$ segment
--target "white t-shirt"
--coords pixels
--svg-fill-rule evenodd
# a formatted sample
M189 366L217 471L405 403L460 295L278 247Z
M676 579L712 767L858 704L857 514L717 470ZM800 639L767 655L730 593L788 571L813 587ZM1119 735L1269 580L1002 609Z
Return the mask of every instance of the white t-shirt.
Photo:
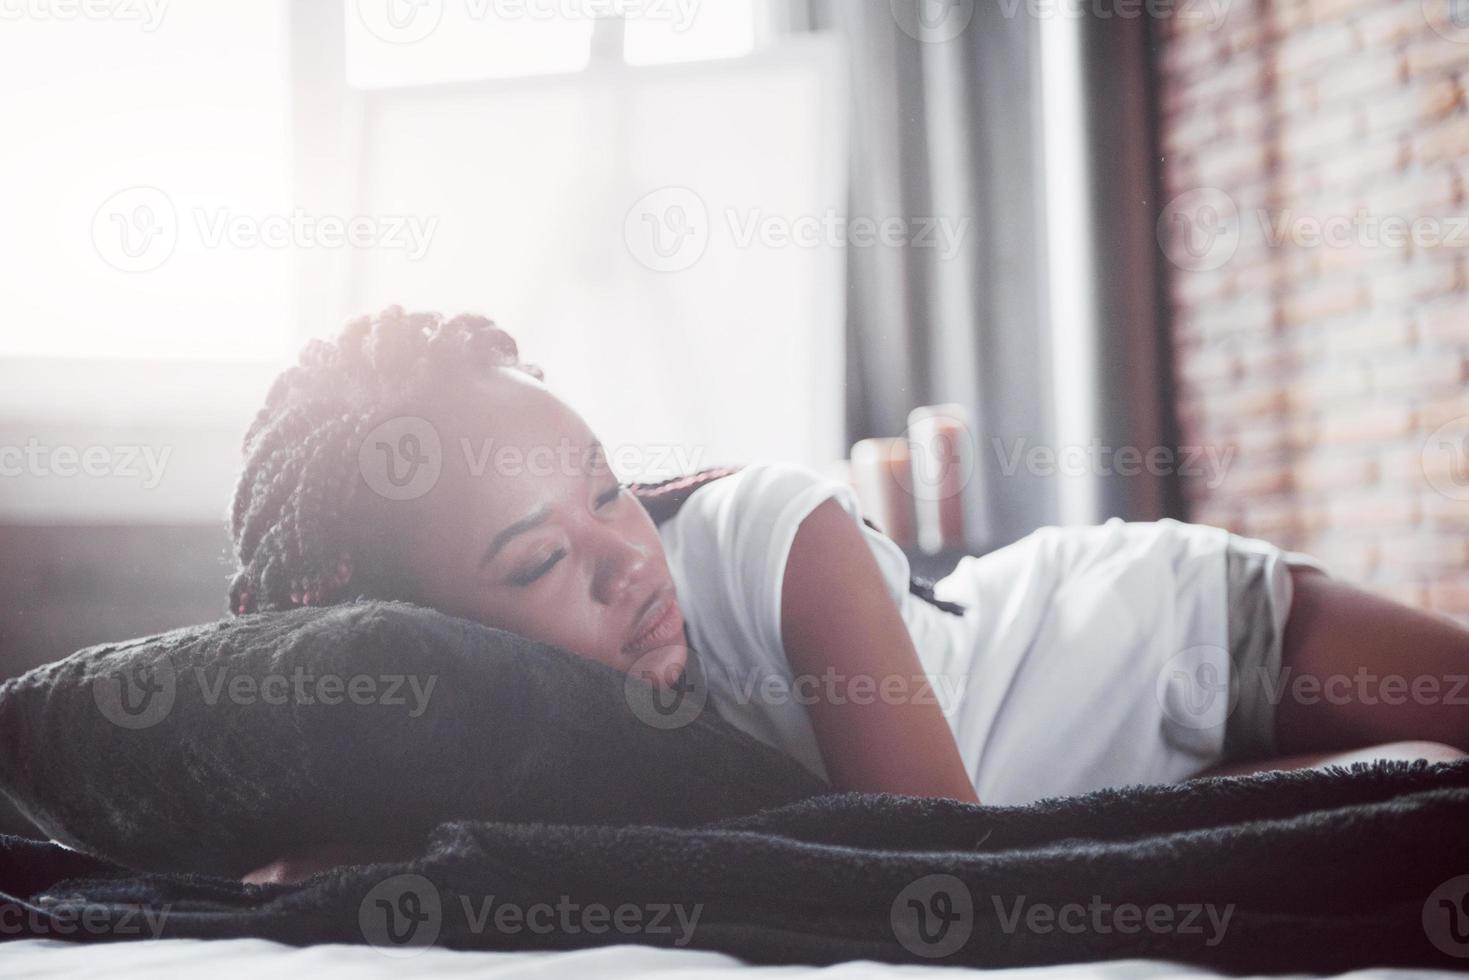
M960 618L909 593L910 566L906 556L892 540L864 524L854 489L804 466L785 462L751 463L696 490L659 529L692 644L704 669L711 699L727 719L748 733L792 755L814 773L828 776L804 706L846 678L794 678L782 642L781 603L785 569L796 530L807 515L826 499L835 499L858 523L918 649L930 651L930 660L943 664L950 649L967 644L973 629ZM849 684L855 698L864 696L860 688ZM943 701L943 691L935 691L935 700Z
M895 542L865 525L852 487L796 463L755 463L700 487L659 529L692 643L704 667L711 700L732 724L793 756L815 774L828 776L804 705L828 692L819 678L793 678L781 638L781 593L790 547L800 522L824 500L835 498L858 523L898 607L981 802L1010 805L1126 784L1178 782L1220 761L1230 698L1188 686L1200 663L1227 665L1225 530L1171 520L1044 528L984 556L966 558L934 588L937 596L966 606L962 616L940 609L909 592L909 561Z

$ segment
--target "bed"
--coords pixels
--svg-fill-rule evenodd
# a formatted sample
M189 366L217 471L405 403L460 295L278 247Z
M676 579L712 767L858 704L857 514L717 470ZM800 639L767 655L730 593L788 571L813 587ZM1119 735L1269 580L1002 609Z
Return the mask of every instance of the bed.
M498 980L575 976L630 978L688 977L709 980L801 980L820 976L829 980L897 980L902 977L940 980L968 975L993 980L1151 980L1158 978L1219 977L1214 971L1162 960L1124 960L1014 969L971 970L966 968L887 964L861 960L827 967L757 967L718 953L624 945L555 953L505 953L428 949L408 960L388 957L369 947L335 944L298 948L263 940L161 940L144 943L91 946L41 939L14 942L3 948L5 972L11 976L39 977L104 974L124 980L174 976L207 976L214 980L254 980L258 977L308 975L312 977L397 980L406 974L442 978L468 976ZM1343 978L1454 977L1450 972L1388 969L1370 969L1338 975Z

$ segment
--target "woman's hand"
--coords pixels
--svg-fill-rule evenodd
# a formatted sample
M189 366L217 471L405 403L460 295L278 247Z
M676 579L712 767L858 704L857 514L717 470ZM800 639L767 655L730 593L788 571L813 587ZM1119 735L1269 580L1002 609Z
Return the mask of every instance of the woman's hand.
M837 789L949 798L965 802L979 802L950 728L920 662L907 629L858 524L836 499L828 499L813 510L799 526L790 550L782 587L781 634L793 676L823 678L830 671L847 686L862 678L864 696L854 700L852 689L832 698L818 696L806 707L828 771ZM895 688L903 693L900 697L883 696Z
M250 872L241 878L242 882L254 884L294 884L331 867L345 865L379 863L412 859L422 851L397 845L377 844L350 844L334 843L305 850L287 857L283 857Z

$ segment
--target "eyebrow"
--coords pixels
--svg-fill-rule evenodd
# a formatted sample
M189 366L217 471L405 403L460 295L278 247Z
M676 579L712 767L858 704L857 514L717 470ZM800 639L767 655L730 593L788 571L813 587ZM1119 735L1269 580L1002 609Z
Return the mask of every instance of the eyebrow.
M496 534L480 560L479 567L483 568L490 564L507 543L517 536L530 530L546 521L550 514L550 508L544 505L535 511L509 525ZM587 460L593 464L600 454L605 456L605 450L599 440L595 440L589 445L586 455Z

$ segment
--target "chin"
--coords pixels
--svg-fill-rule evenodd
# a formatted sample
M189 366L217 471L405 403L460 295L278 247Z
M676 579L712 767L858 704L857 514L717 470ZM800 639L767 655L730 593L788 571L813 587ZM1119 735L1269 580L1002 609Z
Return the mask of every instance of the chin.
M661 689L667 689L676 684L685 671L688 657L687 647L682 642L670 644L637 654L626 672L638 675Z

